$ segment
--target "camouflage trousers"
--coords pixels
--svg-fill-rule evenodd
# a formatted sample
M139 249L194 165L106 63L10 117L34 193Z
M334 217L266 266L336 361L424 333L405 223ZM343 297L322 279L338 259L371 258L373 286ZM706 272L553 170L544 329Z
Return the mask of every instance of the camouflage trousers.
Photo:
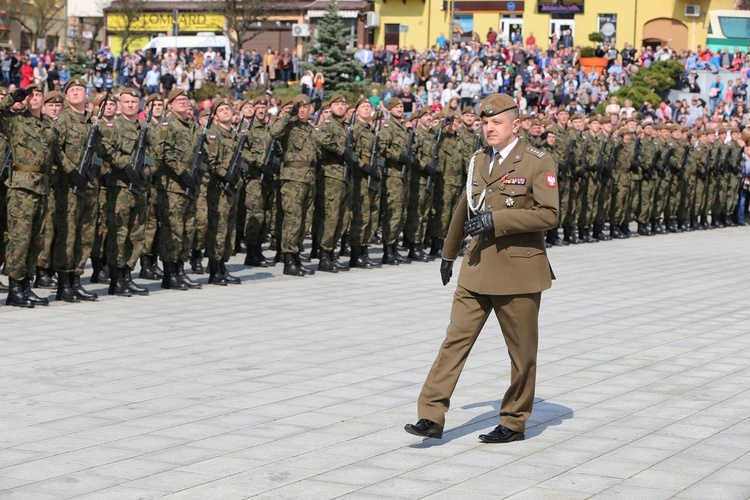
M399 235L403 229L405 221L406 209L408 193L408 183L404 182L400 176L387 176L382 183L382 194L381 199L383 243L389 245L396 243Z
M53 269L53 249L55 233L55 206L56 202L52 189L46 199L46 209L44 231L42 247L37 258L37 267L48 269Z
M143 246L143 238L147 206L146 196L137 196L124 187L108 187L107 192L107 206L106 210L107 216L106 222L108 226L106 245L107 250L106 255L107 263L118 268L127 267L132 270L140 257Z
M726 204L724 214L733 214L736 210L739 202L740 186L742 179L741 174L730 174L726 181Z
M148 188L147 205L146 212L143 235L143 246L140 252L140 255L155 255L159 252L156 251L155 239L157 231L157 202L157 189L152 185Z
M570 195L570 181L568 176L559 176L558 179L559 201L559 206L558 227L562 227L564 222L566 222L567 214L569 209Z
M666 180L667 184L666 190L667 192L667 198L665 206L665 212L664 214L666 219L673 219L677 217L679 208L682 201L683 186L684 181L675 175Z
M281 180L280 192L282 216L281 229L281 249L283 253L297 254L299 243L304 240L308 213L313 203L315 187L313 183L288 180Z
M618 226L629 223L628 217L630 210L630 203L632 183L628 172L614 173L612 193L612 204L610 212L610 223L614 226Z
M108 197L107 193L109 189L115 189L100 185L98 196L99 212L97 217L97 221L94 242L91 254L92 258L97 258L106 259L108 255L108 251L106 242L108 230L108 221L107 217L108 205Z
M726 180L721 176L717 176L712 183L714 187L710 196L712 201L711 210L713 216L723 215L726 205Z
M706 216L708 212L708 179L705 175L696 177L695 192L693 203L693 216Z
M230 258L234 247L234 240L237 222L236 222L239 197L239 189L234 191L232 196L228 195L220 181L214 182L209 183L207 191L207 202L208 212L206 246L206 255L209 259L226 263Z
M626 221L623 223L628 224L634 219L637 220L640 216L641 196L642 178L634 178L631 174L631 181L630 198L628 204Z
M581 196L581 204L578 222L578 227L588 228L593 224L600 187L598 180L596 180L593 172L586 172L582 183L579 185L582 191Z
M596 209L594 216L594 224L601 226L603 226L609 216L611 209L614 180L610 170L609 174L605 174L599 181L599 192Z
M7 274L11 279L20 280L34 275L38 255L41 249L44 229L47 202L46 197L24 189L9 189L7 195L7 228L8 238L5 253L5 262Z
M351 188L343 180L324 176L315 195L319 198L319 206L322 208L318 236L318 241L321 249L329 252L335 249L337 243L340 239L343 232L345 214L351 199Z
M0 183L0 267L5 261L5 250L8 236L7 231L7 218L6 214L7 204L7 188L4 184Z
M682 190L680 202L677 212L677 217L681 220L689 221L690 217L696 216L697 214L693 212L696 192L697 179L694 177L688 177L682 184Z
M651 216L652 219L659 219L662 215L666 216L666 206L668 195L668 179L657 176L655 180L654 193L654 199L653 210Z
M244 188L245 196L244 200L245 212L244 240L249 249L251 245L261 245L264 237L270 230L271 205L273 196L271 183L267 181L262 181L259 179L247 179Z
M194 203L191 204L189 216L187 223L187 230L188 238L186 241L187 246L184 252L184 258L187 259L191 249L203 251L206 247L206 236L208 224L207 189L207 182L204 180L201 185L200 190L196 198Z
M435 216L433 221L432 236L436 238L443 239L447 236L448 229L450 224L451 217L461 195L461 186L457 185L441 183L443 188L439 190L439 196L436 196L434 204L435 212Z
M368 246L377 227L378 222L379 208L380 188L378 181L372 180L370 188L367 187L367 177L355 172L353 178L351 202L352 216L349 234L352 246Z
M407 203L404 230L404 239L408 241L415 242L415 236L418 226L418 209L420 198L419 194L420 188L420 175L417 169L413 169L410 173L408 187L409 193L407 197Z
M641 182L640 189L640 205L639 205L637 222L640 224L648 224L653 217L653 214L655 210L655 199L656 179L648 179L644 178Z
M182 193L178 193L159 190L157 194L157 218L158 222L157 245L159 255L164 261L175 262L187 260L185 255L191 246L188 239L188 220L193 216L195 203Z
M74 272L77 276L81 275L91 253L94 244L96 225L99 209L98 186L87 186L84 197L76 196L68 184L64 182L55 189L56 206L55 211L55 238L53 258L55 270L59 272Z

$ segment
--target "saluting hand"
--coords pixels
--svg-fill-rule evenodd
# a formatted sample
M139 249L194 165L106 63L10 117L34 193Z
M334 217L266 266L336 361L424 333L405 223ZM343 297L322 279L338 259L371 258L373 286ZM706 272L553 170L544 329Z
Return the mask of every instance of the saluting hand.
M485 211L480 211L477 215L464 223L464 232L472 236L475 236L485 232L494 231L494 224L491 212Z

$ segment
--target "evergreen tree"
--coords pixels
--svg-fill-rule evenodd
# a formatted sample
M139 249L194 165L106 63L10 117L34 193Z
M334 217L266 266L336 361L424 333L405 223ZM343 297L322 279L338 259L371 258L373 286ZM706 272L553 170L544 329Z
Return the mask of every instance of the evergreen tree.
M71 73L71 77L84 76L88 73L88 69L92 68L93 64L90 58L87 54L89 47L85 39L79 36L76 36L69 39L68 51L64 56L62 62L66 64L68 69Z
M314 44L308 47L308 52L312 57L312 63L302 64L304 70L310 69L314 73L321 72L325 79L325 90L329 92L336 91L358 96L362 91L364 87L361 64L354 57L354 49L347 49L347 43L350 35L349 30L342 22L338 13L338 8L335 0L329 0L325 14L317 26L317 36Z

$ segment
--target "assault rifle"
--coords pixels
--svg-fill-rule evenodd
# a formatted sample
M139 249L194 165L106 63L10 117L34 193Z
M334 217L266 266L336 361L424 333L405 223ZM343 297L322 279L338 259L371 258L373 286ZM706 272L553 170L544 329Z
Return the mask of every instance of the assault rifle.
M275 160L275 140L271 136L267 145L268 150L261 166L262 171L260 179L262 182L266 176L271 177L273 173L273 167Z
M378 159L379 135L382 123L378 112L375 117L375 127L371 150L370 151L370 161L368 167L367 189L372 190L376 190L371 186L373 175L377 181L381 177L378 171Z
M128 189L137 196L141 195L139 187L141 180L146 181L145 168L146 165L153 166L154 161L146 156L146 152L148 144L148 125L151 121L153 116L153 102L152 100L144 123L142 124L136 144L133 162L128 173L129 181Z
M225 182L223 188L230 198L234 195L236 185L240 177L240 172L243 167L242 153L248 141L248 134L254 122L255 115L252 116L248 125L243 131L242 125L246 116L242 115L236 129L240 132L240 137L225 177Z
M572 157L572 153L573 147L575 143L580 137L580 133L577 133L574 139L569 142L567 147L563 161L560 166L560 173L565 176L570 170L570 164Z
M434 144L430 163L427 169L428 177L426 187L426 191L431 193L433 190L433 186L435 181L435 177L440 173L438 161L439 146L442 140L443 129L452 122L454 118L453 115L445 118L443 123L440 125L436 139Z
M416 124L411 130L407 144L406 151L407 156L411 157L413 146L416 130ZM407 163L403 163L401 170L401 178L404 183L407 179L408 171L410 165Z
M601 173L603 177L605 173L604 156L605 149L606 149L609 142L608 138L606 138L600 149L596 162L595 171L597 174Z
M581 183L584 181L587 167L587 154L590 141L584 139L584 143L581 161L577 177L578 182Z
M95 141L99 131L98 122L102 119L111 90L112 89L108 88L99 109L96 122L92 125L87 136L85 146L80 158L78 167L76 169L78 176L93 181L94 179L94 166L100 167L102 164L101 160L95 156ZM73 193L80 198L85 198L85 187L80 187L74 184Z
M209 115L205 125L202 130L192 155L191 166L189 174L190 179L186 184L185 194L189 199L193 200L199 189L201 178L201 174L206 168L203 158L203 147L206 141L207 130L211 127L214 117L213 108Z
M633 156L631 161L630 170L631 173L638 173L638 162L640 154L641 146L641 137L636 137Z
M356 114L352 112L348 125L348 132L345 147L343 173L343 181L348 184L350 183L350 169L354 167L346 160L354 158L354 122L356 118Z
M685 145L683 155L679 168L676 169L675 173L680 180L684 180L684 171L689 155L691 147L690 138L688 138L688 143Z
M8 178L12 163L12 152L10 144L8 144L6 154L0 167L0 183L2 183Z
M663 179L666 177L667 169L671 169L670 167L671 163L671 159L674 153L676 148L672 147L668 151L664 159L661 167L658 171L660 177Z
M647 170L644 174L648 173L649 178L652 179L657 171L659 163L661 159L662 151L660 147L654 155L650 164Z
M715 173L719 174L723 172L723 166L725 159L722 154L721 145L717 142L716 145L717 152L714 158L714 162L712 168Z

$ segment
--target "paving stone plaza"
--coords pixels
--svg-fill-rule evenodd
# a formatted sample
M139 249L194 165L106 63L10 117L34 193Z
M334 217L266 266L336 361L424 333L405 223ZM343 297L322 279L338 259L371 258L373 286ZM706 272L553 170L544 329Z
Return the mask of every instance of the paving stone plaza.
M524 441L503 445L481 444L476 436L497 426L498 405L509 379L510 366L497 323L492 316L469 359L453 399L443 440L422 440L403 432L403 424L416 421L416 397L446 331L454 283L441 287L437 262L301 278L281 276L281 266L262 270L244 268L238 255L227 267L245 280L243 285L184 292L162 291L150 282L151 297L110 298L103 285L90 288L104 296L97 303L61 304L26 311L0 306L0 499L202 500L351 498L356 499L584 499L745 499L750 497L750 365L749 228L733 228L551 249L550 260L558 279L542 300L536 403Z

